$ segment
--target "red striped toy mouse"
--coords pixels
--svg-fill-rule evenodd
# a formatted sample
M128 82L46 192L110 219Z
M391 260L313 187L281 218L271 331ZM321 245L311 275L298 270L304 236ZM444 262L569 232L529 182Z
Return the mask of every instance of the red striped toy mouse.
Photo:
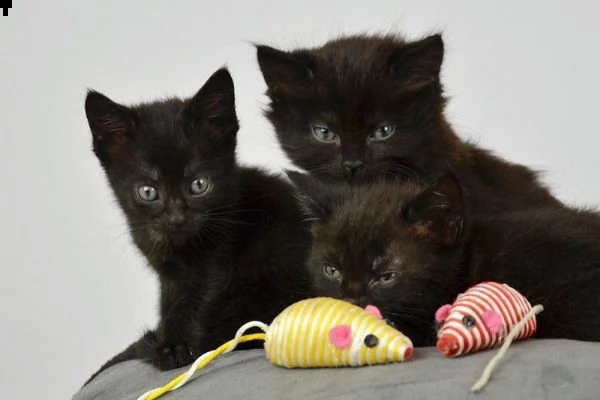
M459 295L452 305L448 304L439 308L434 316L438 327L437 348L446 357L455 357L503 344L502 348L489 364L480 381L473 386L472 391L480 390L485 384L495 365L503 356L513 340L520 340L528 338L534 335L537 326L535 315L544 309L541 305L532 306L523 295L508 285L494 282L484 282L476 285Z

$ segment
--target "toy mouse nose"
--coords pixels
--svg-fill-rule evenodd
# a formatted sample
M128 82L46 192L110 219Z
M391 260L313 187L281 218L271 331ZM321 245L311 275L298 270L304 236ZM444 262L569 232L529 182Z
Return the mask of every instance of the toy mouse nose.
M456 340L453 336L449 335L442 335L438 340L436 346L438 350L445 356L450 357L455 356L458 351L458 344Z

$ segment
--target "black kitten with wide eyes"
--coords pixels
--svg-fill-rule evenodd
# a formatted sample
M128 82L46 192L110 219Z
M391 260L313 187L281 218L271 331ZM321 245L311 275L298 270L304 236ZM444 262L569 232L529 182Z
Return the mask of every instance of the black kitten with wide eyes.
M319 294L343 298L360 305L373 304L418 346L435 344L434 313L441 305L453 302L457 295L476 283L489 280L509 284L525 295L532 304L543 304L546 311L539 316L537 336L600 341L600 318L597 312L600 305L600 214L592 211L552 207L542 207L503 213L485 217L467 213L461 188L454 176L445 176L426 188L410 183L376 183L369 187L328 185L306 175L290 173L290 178L300 187L302 204L313 223L313 246L308 264Z
M303 264L310 241L310 235L294 197L293 187L282 179L253 169L236 165L235 153L238 124L235 109L233 81L225 68L213 74L201 89L190 100L172 99L128 107L116 103L99 93L90 91L84 105L93 137L93 147L127 220L133 240L160 279L160 319L158 327L108 364L131 358L149 359L160 369L175 368L191 362L194 357L230 339L244 322L257 319L268 322L286 306L309 295L309 280Z
M547 204L560 204L537 179L533 171L523 166L507 162L474 145L461 140L453 131L444 116L445 100L440 79L440 71L444 54L444 44L439 34L418 41L408 42L396 36L376 36L356 35L333 40L320 47L286 52L266 46L257 46L257 58L268 87L267 95L272 99L265 114L273 125L281 145L293 163L320 179L330 182L345 181L352 183L369 182L383 178L431 182L450 166L463 181L466 200L474 211L494 212Z

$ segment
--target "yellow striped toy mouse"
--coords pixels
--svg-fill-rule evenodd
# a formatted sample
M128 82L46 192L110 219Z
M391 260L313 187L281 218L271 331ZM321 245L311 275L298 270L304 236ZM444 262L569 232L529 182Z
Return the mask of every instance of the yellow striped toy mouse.
M204 367L220 354L232 351L240 343L255 340L263 340L267 358L276 365L289 368L334 367L374 365L407 361L413 356L413 346L411 340L393 327L387 324L376 307L368 306L364 309L344 301L325 297L319 297L300 301L289 306L276 317L270 326L258 321L249 322L239 329L234 339L199 357L188 370L164 386L144 393L138 400L152 400L182 386L193 376L194 372ZM243 335L244 331L256 326L266 333Z

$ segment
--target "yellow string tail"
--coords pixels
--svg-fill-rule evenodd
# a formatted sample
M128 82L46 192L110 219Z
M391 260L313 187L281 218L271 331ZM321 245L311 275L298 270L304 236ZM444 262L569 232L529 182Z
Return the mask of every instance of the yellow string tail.
M185 384L193 375L197 371L205 367L217 357L222 354L232 351L236 348L238 344L247 342L260 340L264 341L266 337L266 333L259 333L246 335L242 335L246 330L253 327L257 327L266 332L269 326L258 321L253 321L242 326L238 331L235 338L223 344L216 349L205 353L196 360L187 371L178 376L163 386L146 392L137 399L140 400L154 400L160 397L166 393L177 389Z

